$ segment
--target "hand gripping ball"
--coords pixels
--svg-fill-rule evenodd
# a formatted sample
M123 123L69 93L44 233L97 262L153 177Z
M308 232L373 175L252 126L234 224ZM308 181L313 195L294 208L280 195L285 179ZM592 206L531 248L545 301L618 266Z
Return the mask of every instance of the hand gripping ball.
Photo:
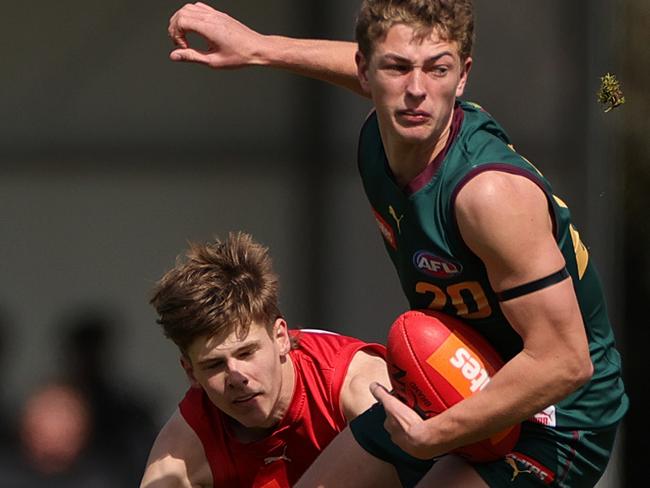
M500 356L488 342L473 329L456 318L430 310L411 310L398 317L390 329L387 344L387 359L393 390L396 395L424 418L432 417L484 388L494 374L504 363ZM486 462L501 458L513 448L519 437L521 425L517 424L487 439L453 450L472 462Z

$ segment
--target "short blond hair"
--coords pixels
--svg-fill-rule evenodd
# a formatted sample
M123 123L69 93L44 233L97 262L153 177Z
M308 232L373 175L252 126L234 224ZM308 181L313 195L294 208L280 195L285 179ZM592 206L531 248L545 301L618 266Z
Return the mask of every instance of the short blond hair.
M449 42L454 41L458 43L460 59L464 61L471 55L474 39L474 24L473 5L471 0L363 0L358 15L355 30L355 34L359 49L366 58L370 60L373 50L374 44L385 37L389 29L396 24L405 24L413 28L415 32L416 39L424 39L434 31L443 39Z

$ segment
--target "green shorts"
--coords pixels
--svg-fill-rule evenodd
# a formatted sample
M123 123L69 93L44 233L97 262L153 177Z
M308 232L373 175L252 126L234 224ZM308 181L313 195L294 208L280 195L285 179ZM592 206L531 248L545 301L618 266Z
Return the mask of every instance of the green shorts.
M519 440L512 451L504 458L493 462L474 464L474 468L490 487L503 487L522 488L548 486L563 488L593 487L604 472L613 448L617 426L597 431L575 430L566 430L551 428L531 422L523 422ZM409 455L393 443L383 426L385 414L382 404L375 405L355 419L350 424L351 430L357 442L370 454L395 466L404 488L412 488L432 466L435 460L420 460Z

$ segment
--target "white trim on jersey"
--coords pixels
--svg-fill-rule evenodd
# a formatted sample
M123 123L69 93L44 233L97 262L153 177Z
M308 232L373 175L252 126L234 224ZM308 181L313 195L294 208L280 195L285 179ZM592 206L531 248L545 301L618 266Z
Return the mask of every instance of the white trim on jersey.
M321 334L340 335L341 334L335 332L319 329L311 329L308 328L304 329L297 329L298 331L303 332L319 334Z

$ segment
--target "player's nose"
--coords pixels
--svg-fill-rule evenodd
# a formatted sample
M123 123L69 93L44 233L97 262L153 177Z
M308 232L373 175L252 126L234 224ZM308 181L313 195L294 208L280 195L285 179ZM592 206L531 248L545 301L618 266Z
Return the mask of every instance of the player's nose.
M228 361L227 368L227 382L228 386L233 387L245 386L249 383L249 379L246 373L243 368L243 363L236 361Z
M408 75L406 86L406 90L408 94L414 97L420 97L424 96L424 80L423 78L425 75L421 69L416 68L410 71Z

